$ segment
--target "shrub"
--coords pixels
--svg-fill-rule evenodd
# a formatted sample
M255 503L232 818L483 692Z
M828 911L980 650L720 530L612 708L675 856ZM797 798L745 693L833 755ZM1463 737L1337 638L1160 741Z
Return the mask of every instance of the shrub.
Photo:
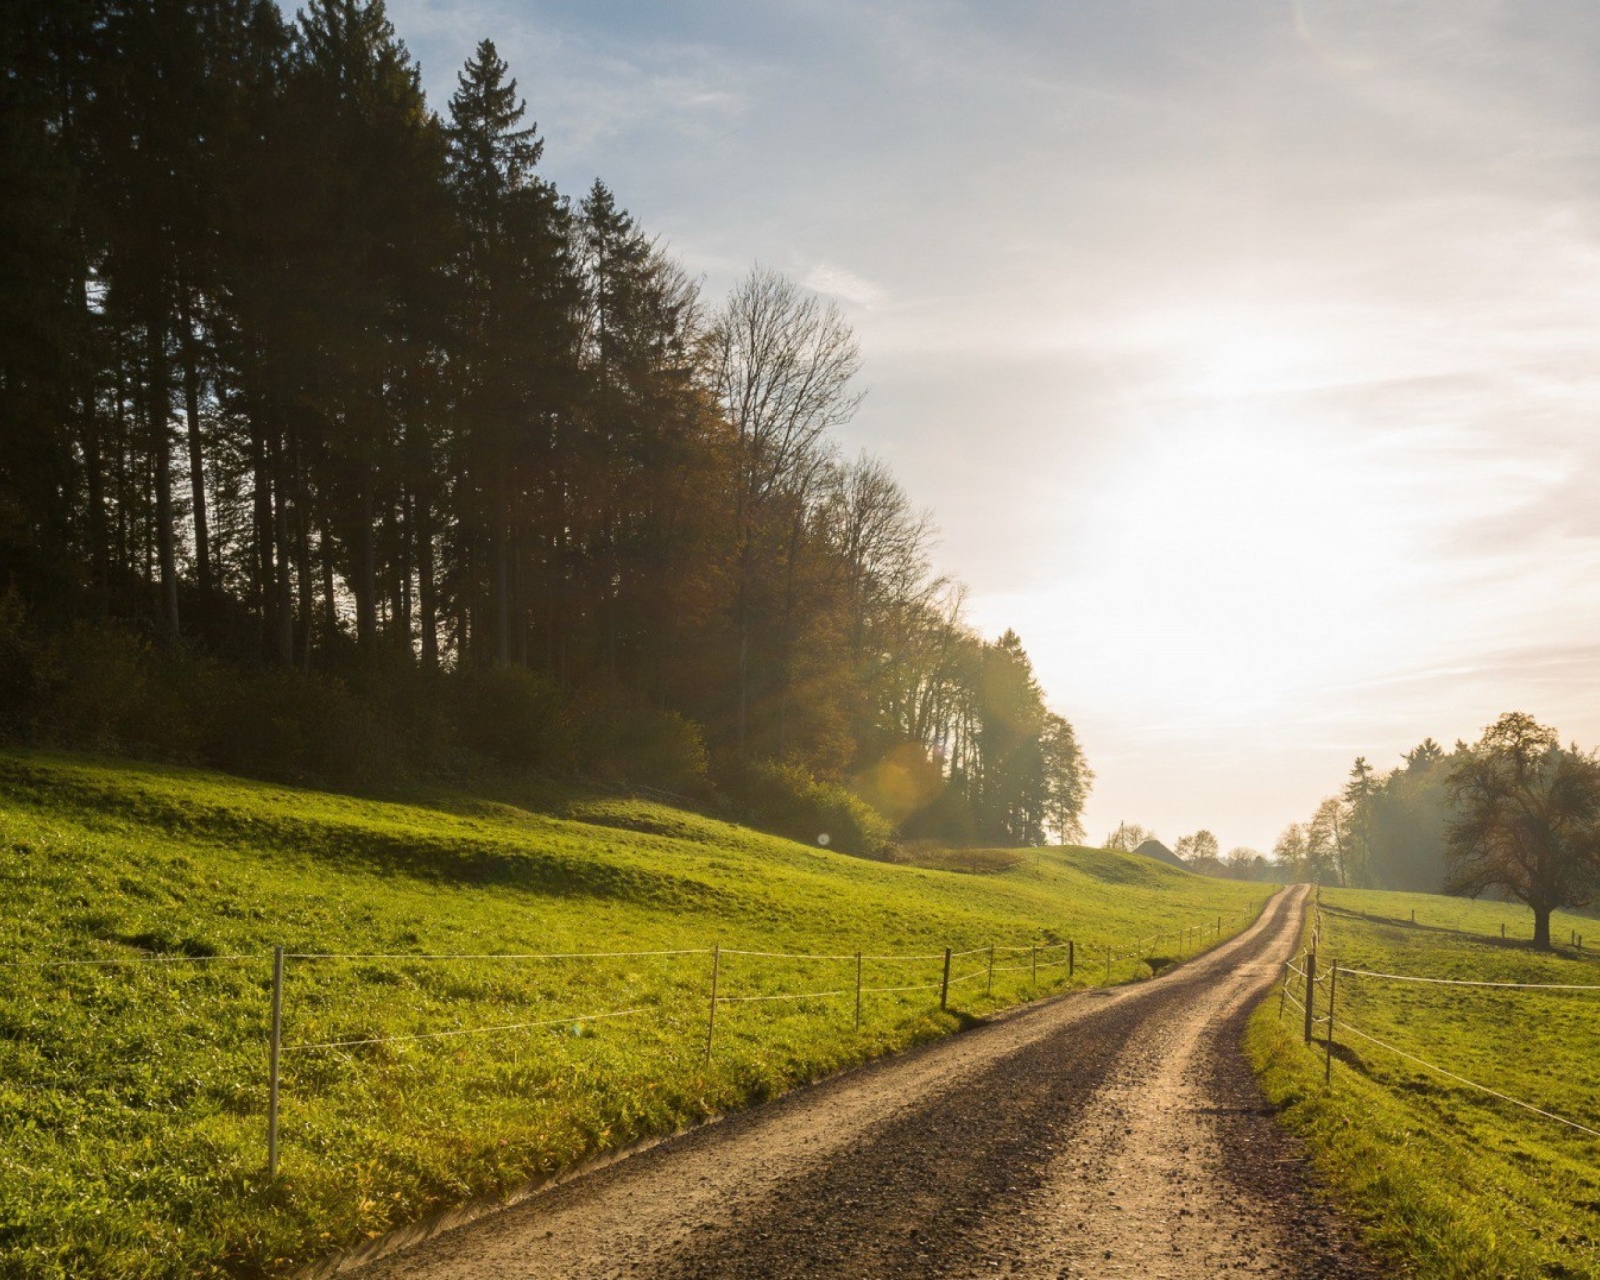
M232 772L297 780L367 783L385 780L406 771L403 752L377 722L370 705L355 697L345 683L329 675L272 668L241 672L209 664L207 669L193 671L191 715L201 737L201 755L206 763Z
M574 706L575 764L580 773L609 781L643 784L673 792L701 794L707 786L709 760L700 726L677 713L644 706L616 695L590 694Z
M455 702L457 730L461 744L505 767L565 772L572 768L574 755L571 730L561 694L550 681L523 668L506 666L469 671L456 676Z
M23 737L31 728L37 709L40 693L39 654L34 635L27 625L26 611L15 593L0 594L0 734Z
M345 676L228 662L183 648L155 644L124 622L84 621L55 633L38 629L13 596L0 596L0 735L77 749L130 754L207 765L246 775L325 784L386 784L402 778L498 770L586 776L698 795L707 791L708 757L699 726L676 713L643 706L620 695L592 692L573 702L546 678L516 666L448 673L421 670L404 651L364 656ZM846 840L859 844L860 824L819 791L814 809ZM809 816L795 830L815 825Z
M773 762L759 762L728 766L723 780L751 824L808 843L820 843L840 851L870 857L880 856L888 849L891 832L890 823L869 804L839 784L817 780L799 765Z

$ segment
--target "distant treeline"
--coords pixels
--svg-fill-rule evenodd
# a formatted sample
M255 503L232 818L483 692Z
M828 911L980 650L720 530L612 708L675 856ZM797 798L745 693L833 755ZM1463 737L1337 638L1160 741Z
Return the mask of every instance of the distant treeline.
M744 814L810 832L831 812L851 809L867 848L889 831L961 842L1029 843L1075 834L1089 778L1068 722L1048 710L1016 635L986 643L961 620L961 590L930 568L931 527L880 461L841 458L831 435L857 407L858 346L838 312L771 271L756 270L715 306L599 182L573 203L538 173L542 145L493 43L480 43L439 115L378 0L314 0L291 23L269 0L62 0L0 13L0 677L0 721L12 736L160 752L261 772L336 779L446 770L479 760L732 794Z
M1455 814L1450 783L1453 772L1472 750L1460 741L1450 753L1429 737L1402 757L1402 765L1382 774L1363 757L1358 757L1341 792L1324 800L1307 822L1291 824L1278 839L1273 855L1296 878L1334 885L1434 893L1443 892L1448 872L1447 849L1450 824Z
M1325 799L1308 824L1291 824L1277 843L1276 857L1300 878L1341 885L1499 896L1523 901L1534 914L1534 946L1551 947L1550 916L1557 909L1588 907L1600 900L1600 753L1561 740L1557 731L1522 712L1507 712L1486 728L1476 743L1457 742L1448 754L1430 738L1403 756L1403 766L1381 775L1359 757L1341 794Z

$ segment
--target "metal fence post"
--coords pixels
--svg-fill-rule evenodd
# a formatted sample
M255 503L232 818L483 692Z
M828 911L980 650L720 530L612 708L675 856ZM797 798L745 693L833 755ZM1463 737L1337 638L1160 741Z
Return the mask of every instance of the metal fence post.
M1316 951L1313 949L1306 954L1305 986L1304 1029L1304 1043L1310 1045L1313 1039L1314 1003L1314 986L1316 979Z
M271 1005L271 1031L269 1060L268 1134L267 1132L269 1178L276 1180L278 1166L278 1143L283 986L284 948L277 944L273 949Z
M951 948L947 946L944 950L942 977L940 991L940 1010L944 1012L947 1008L951 960Z
M714 1031L720 963L720 944L714 944L711 976L710 995L705 1055L705 1061L710 1062Z
M856 956L855 1024L855 1029L859 1031L861 1024L862 992L863 959L862 954L858 949Z

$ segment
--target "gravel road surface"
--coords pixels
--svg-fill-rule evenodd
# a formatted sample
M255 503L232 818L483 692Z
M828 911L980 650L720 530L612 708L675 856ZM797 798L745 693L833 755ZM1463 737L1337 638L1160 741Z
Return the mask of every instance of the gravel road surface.
M675 1280L722 1278L996 1276L1068 1278L1244 1276L1371 1277L1383 1274L1363 1257L1350 1229L1310 1189L1303 1151L1274 1122L1238 1045L1246 1017L1296 943L1306 890L1279 893L1250 931L1148 983L1057 998L708 1126L371 1264L356 1273L362 1280L571 1280L582 1277Z

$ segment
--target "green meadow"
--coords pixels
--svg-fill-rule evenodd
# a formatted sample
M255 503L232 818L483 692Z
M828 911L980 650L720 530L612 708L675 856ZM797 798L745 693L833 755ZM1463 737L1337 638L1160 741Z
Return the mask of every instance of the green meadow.
M0 754L0 961L0 1275L176 1278L279 1275L470 1198L494 1195L617 1147L759 1101L824 1074L952 1031L992 1010L1106 978L1101 946L1229 917L1224 936L1252 919L1268 888L1201 878L1150 860L1082 848L1034 850L931 868L868 862L655 804L542 784L487 797L441 792L377 799L302 790L175 768L16 752ZM271 947L285 947L280 1174L265 1175ZM720 947L719 994L789 998L722 1002L706 1059L712 946ZM943 948L959 951L948 1013L938 1009ZM532 954L652 951L693 954L530 960ZM1061 950L1031 951L1073 939L1080 964L1069 980ZM1149 976L1144 962L1119 962L1113 981ZM739 951L821 953L827 960L727 954ZM861 1023L855 1024L856 952L863 952Z
M1271 1098L1310 1143L1316 1159L1343 1202L1364 1221L1369 1237L1400 1273L1441 1280L1487 1277L1600 1277L1600 1140L1439 1074L1344 1029L1336 1033L1330 1089L1324 1087L1325 1028L1317 1028L1314 1052L1304 1047L1301 1015L1291 1005L1281 1021L1276 991L1251 1020L1250 1045ZM1336 1018L1378 1040L1466 1079L1600 1131L1600 991L1534 991L1399 983L1341 973L1337 981ZM1596 920L1557 914L1551 930L1560 943L1589 929L1583 952L1563 944L1555 955L1530 951L1531 915L1521 906L1414 894L1323 889L1319 965L1324 974L1332 963L1371 971L1473 981L1600 985ZM1318 986L1318 1014L1326 1012L1326 983Z

